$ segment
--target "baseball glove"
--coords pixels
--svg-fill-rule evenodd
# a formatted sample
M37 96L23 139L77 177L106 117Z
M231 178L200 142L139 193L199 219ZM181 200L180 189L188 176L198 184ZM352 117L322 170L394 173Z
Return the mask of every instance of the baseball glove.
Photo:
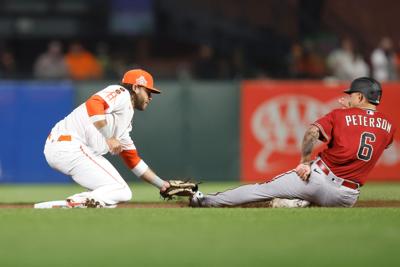
M177 180L169 180L170 187L165 191L164 192L160 192L161 197L165 199L171 199L175 196L183 196L190 197L195 194L198 190L198 184L200 183L195 183L188 180L187 181Z

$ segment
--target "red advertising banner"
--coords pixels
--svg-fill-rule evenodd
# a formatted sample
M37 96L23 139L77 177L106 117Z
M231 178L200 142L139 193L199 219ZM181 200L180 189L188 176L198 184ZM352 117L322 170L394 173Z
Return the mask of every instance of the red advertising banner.
M343 92L350 84L327 83L319 81L247 81L242 83L241 94L241 181L246 182L256 182L269 180L280 174L295 168L300 161L300 148L304 133L312 122L335 108L339 108L338 99L344 96ZM368 181L375 180L385 181L396 180L400 181L400 128L395 135L395 140L391 147L385 151L375 168L369 175ZM400 83L388 83L383 85L383 93L382 102L377 109L387 114L393 119L394 124L398 128L400 124L400 107L398 103L400 96ZM322 150L326 144L318 143L318 150Z

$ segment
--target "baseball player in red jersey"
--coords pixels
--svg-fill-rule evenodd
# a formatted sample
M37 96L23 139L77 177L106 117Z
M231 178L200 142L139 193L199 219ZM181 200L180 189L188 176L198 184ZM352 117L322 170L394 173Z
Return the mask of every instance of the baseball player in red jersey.
M194 207L208 207L231 206L253 202L271 200L273 207L304 207L313 204L320 206L352 207L359 197L360 189L364 184L368 175L375 165L384 150L390 146L393 141L395 127L389 118L376 109L380 102L382 91L380 84L372 78L363 77L354 80L349 89L344 92L349 95L348 99L343 98L339 101L346 108L333 110L315 122L309 127L304 136L301 149L301 159L299 164L296 168L276 177L271 181L259 184L244 185L234 189L214 194L204 195L198 191L191 199L190 205ZM327 148L320 153L316 159L312 160L311 155L317 139L327 143Z
M153 86L153 77L147 72L139 68L126 72L120 85L111 85L93 95L84 103L78 107L54 126L46 142L44 152L47 161L51 167L67 175L71 176L73 180L89 191L70 196L66 200L46 202L35 204L35 208L72 207L115 207L117 203L128 201L132 198L132 191L119 173L103 155L109 152L114 155L119 155L134 174L158 188L160 191L164 191L169 187L169 183L156 175L140 157L130 136L132 128L132 120L135 110L145 110L152 99L152 93L158 94L161 92Z

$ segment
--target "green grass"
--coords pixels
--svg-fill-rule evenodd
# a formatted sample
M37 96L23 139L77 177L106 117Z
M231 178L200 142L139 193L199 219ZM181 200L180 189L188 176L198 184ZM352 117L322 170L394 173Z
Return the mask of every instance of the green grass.
M193 209L189 208L169 209L155 208L149 209L138 208L134 209L86 209L62 210L0 209L0 266L176 266L353 266L397 266L400 261L399 249L400 239L400 209L392 208L373 208L341 209L329 208L293 209ZM82 190L76 186L58 186L0 185L0 203L27 202L61 199ZM362 191L361 199L368 200L377 199L400 200L400 184L368 184ZM134 184L133 188L135 201L161 201L153 188L143 184ZM236 184L210 184L201 185L204 192L218 191Z

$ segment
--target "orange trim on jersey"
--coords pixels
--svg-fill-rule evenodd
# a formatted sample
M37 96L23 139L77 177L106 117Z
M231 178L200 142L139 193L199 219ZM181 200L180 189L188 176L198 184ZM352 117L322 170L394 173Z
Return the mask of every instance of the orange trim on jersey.
M71 141L72 139L71 135L60 135L58 139L56 140L60 142L63 141Z
M94 95L88 99L85 104L86 106L89 117L96 115L101 115L105 114L105 110L109 108L109 106L103 98L97 95Z
M133 169L141 160L137 152L137 150L124 150L119 154L122 158L127 166L131 169Z

